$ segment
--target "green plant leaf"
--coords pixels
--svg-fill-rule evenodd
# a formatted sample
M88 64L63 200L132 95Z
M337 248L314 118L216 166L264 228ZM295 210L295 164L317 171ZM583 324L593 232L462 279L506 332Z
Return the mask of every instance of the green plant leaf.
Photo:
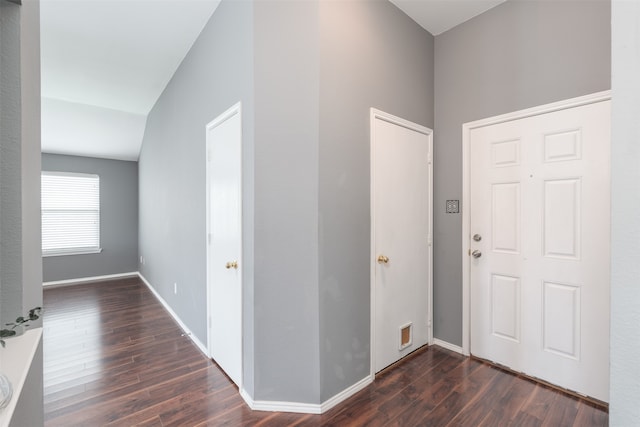
M0 330L0 337L4 338L5 337L9 337L14 336L16 335L16 331L7 329L4 329Z
M42 308L40 307L36 307L30 310L29 311L29 320L35 320L39 319Z
M29 310L27 319L25 316L21 316L16 319L15 323L6 323L6 327L7 326L11 327L11 329L0 329L0 344L4 349L5 345L5 341L1 338L16 336L18 334L15 330L17 326L22 325L27 328L30 325L26 322L37 320L40 317L42 309L41 307L36 307Z

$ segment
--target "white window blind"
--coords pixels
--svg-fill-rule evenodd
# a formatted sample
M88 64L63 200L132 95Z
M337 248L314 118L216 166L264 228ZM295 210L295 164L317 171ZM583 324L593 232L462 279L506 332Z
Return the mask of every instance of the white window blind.
M42 172L42 246L43 256L75 254L80 253L92 253L100 251L100 188L98 175L51 172Z

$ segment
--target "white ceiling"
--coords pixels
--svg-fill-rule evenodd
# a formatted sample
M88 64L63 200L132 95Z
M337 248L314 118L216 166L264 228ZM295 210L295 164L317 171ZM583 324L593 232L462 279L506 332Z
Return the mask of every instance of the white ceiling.
M81 155L129 160L137 160L147 115L217 6L220 0L41 0L41 46L43 107L42 112L42 146L44 152Z
M484 12L507 0L389 0L434 36L438 35Z
M182 60L217 7L221 0L41 0L42 112L42 152L130 160L138 160L147 115L164 89ZM501 3L506 0L390 0L429 32L437 35Z

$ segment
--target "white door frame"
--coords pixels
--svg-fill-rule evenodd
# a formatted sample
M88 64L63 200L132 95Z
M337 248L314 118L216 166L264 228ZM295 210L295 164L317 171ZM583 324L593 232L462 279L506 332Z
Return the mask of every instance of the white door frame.
M475 129L525 118L609 100L611 99L611 91L607 90L583 96L543 105L488 118L466 123L462 126L463 176L462 219L462 263L463 267L462 296L462 350L464 355L470 355L470 271L471 267L469 254L471 245L470 224L471 216L468 208L470 200L470 139L471 131Z
M240 137L242 142L242 115L241 102L238 102L206 125L205 134L206 145L205 150L206 172L206 286L207 308L207 350L209 358L213 357L211 334L212 325L211 318L211 301L212 291L210 285L211 272L213 267L210 260L211 251L210 246L211 235L210 188L211 170L209 131L223 123L234 116L239 115L241 131ZM240 297L241 301L240 306L240 329L244 332L243 321L243 290L244 286L243 275L244 265L242 257L243 253L243 241L242 243L243 229L242 224L243 210L242 197L239 198L240 211L241 237L240 248L240 252L238 256L238 273L240 277ZM239 382L238 386L239 390L243 390L244 356L244 340L241 338L241 366ZM240 188L242 188L242 173L243 167L241 161L240 174ZM243 151L243 145L241 141L241 156Z
M370 219L371 223L370 246L370 287L371 291L370 326L370 376L371 380L375 379L375 341L376 309L375 274L376 270L375 237L375 161L374 142L376 137L375 132L375 120L379 119L428 136L429 154L428 164L429 172L429 195L428 199L429 205L429 220L428 229L429 249L428 262L429 274L427 286L428 302L427 306L428 332L427 345L433 344L433 239L433 164L432 156L433 148L433 131L428 128L376 109L371 107L370 112Z

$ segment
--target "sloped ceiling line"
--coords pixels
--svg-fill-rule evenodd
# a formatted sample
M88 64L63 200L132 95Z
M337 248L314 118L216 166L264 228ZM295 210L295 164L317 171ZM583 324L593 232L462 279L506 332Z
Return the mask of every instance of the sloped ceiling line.
M138 160L146 121L146 117L178 67L219 4L221 0L41 0L42 124L42 152L128 160ZM389 0L432 34L437 35L497 5L506 0Z

